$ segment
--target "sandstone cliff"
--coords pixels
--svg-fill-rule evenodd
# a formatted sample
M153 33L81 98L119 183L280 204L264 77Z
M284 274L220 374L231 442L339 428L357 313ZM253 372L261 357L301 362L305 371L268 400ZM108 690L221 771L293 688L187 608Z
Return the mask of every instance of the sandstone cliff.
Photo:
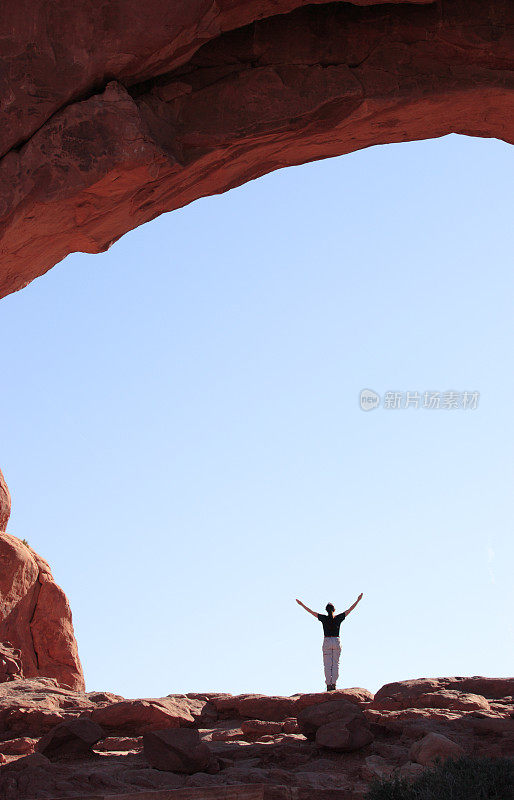
M10 496L3 476L0 471L0 643L19 651L20 671L27 677L43 676L55 678L60 684L76 689L84 689L84 680L73 629L71 612L66 596L60 587L54 582L49 564L29 546L5 531L10 513Z

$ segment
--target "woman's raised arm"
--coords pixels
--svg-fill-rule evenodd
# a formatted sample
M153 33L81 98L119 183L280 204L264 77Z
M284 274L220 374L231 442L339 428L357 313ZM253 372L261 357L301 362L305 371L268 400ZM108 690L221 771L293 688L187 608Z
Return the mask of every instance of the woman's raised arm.
M296 599L296 602L307 611L315 617L318 618L318 616L317 612L314 611L307 607L303 602L298 599Z
M355 608L362 598L363 596L362 592L358 597L356 601L350 607L350 608L345 611L345 616L346 616Z

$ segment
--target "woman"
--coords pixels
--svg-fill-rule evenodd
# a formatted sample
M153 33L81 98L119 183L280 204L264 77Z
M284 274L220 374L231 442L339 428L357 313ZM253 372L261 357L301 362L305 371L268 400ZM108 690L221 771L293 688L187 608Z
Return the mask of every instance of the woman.
M339 636L339 631L341 623L354 608L355 608L362 598L363 594L361 593L353 605L344 612L334 616L335 609L332 603L328 603L326 607L327 615L320 614L312 610L305 605L298 599L295 601L307 611L323 623L324 636L323 647L322 646L327 691L335 691L339 670L339 662L341 651L341 646Z

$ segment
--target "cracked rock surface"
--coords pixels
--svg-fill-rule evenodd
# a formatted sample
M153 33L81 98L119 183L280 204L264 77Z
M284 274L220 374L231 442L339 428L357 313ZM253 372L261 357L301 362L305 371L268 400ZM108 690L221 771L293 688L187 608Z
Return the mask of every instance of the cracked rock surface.
M7 0L0 34L2 119L0 173L0 297L23 287L71 252L102 252L128 230L205 195L219 193L278 168L345 153L377 144L441 136L452 132L514 141L514 4L499 0L448 0L441 2L350 3L295 0L149 0L144 5L134 0L69 0L57 4L44 0Z

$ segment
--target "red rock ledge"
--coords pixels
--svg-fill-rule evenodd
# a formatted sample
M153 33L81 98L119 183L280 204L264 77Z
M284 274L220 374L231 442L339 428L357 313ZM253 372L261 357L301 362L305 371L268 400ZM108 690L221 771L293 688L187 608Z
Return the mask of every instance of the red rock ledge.
M410 680L386 685L374 696L363 688L352 688L319 694L299 694L289 697L203 693L174 694L159 698L128 699L106 692L84 692L61 688L54 679L11 680L0 685L0 796L9 800L79 797L167 800L201 797L224 800L361 800L374 776L401 775L411 779L419 775L436 759L465 753L491 758L514 753L514 678L448 677Z
M179 2L120 0L112 7L101 0L80 0L62 7L47 0L5 0L0 28L0 53L4 67L0 88L2 115L0 175L0 297L21 288L73 251L100 253L130 229L203 196L223 192L275 169L349 152L372 145L442 136L451 132L514 141L514 3L503 0L447 0L443 2L324 2L320 0L184 0Z

